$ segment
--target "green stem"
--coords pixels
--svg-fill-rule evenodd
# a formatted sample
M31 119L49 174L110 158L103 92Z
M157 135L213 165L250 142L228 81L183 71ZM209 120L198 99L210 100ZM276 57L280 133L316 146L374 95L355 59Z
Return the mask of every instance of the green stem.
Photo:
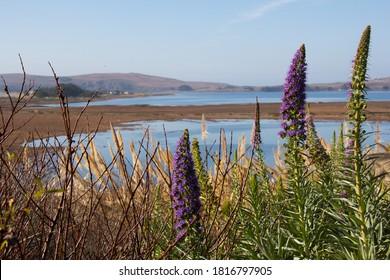
M305 206L306 202L305 191L302 187L299 182L302 182L304 174L303 175L302 169L303 163L300 157L300 149L298 141L295 139L291 139L293 143L292 144L293 148L292 149L292 160L293 160L292 164L293 170L292 168L293 174L293 185L292 185L294 196L296 206L297 204L299 217L298 219L299 227L301 235L301 240L303 244L303 256L306 258L310 258L307 229L306 224Z
M362 192L362 164L363 166L362 157L361 146L360 137L361 139L362 111L358 108L355 113L356 113L356 122L354 130L354 159L355 181L355 189L357 197L358 202L358 206L359 218L361 222L361 231L360 233L363 244L363 258L366 258L368 255L368 243L366 222L365 218L366 214L366 210L365 206L364 199ZM360 94L360 90L355 91L356 103L360 105L361 103Z

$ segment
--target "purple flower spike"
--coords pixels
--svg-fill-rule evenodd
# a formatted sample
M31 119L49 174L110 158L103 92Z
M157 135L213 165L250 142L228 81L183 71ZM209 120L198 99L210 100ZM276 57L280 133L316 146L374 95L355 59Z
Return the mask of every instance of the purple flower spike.
M189 133L187 129L186 129L181 137L179 138L174 156L172 175L172 190L171 188L172 206L176 220L175 227L177 231L177 239L183 237L188 231L189 227L194 227L199 232L201 229L199 221L201 217L200 212L202 206L200 200L200 189L196 175L192 155L190 148Z
M252 146L254 150L259 150L262 142L261 136L260 121L260 110L258 98L257 96L256 98L255 116L250 141Z
M292 62L284 85L282 103L280 114L283 121L281 125L282 130L278 134L283 138L287 137L291 138L294 137L299 140L306 140L306 134L305 125L306 121L305 117L306 83L306 72L305 49L305 45L302 45L295 55Z

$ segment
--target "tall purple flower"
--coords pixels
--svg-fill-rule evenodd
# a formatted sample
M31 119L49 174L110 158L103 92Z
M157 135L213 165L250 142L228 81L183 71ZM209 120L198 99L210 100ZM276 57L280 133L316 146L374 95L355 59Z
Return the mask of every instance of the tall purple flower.
M256 97L256 101L255 114L253 127L252 129L250 141L253 149L255 150L259 150L262 142L261 138L260 119L260 109L258 99L258 97Z
M173 182L171 191L172 203L172 207L174 210L174 215L176 220L175 227L177 234L177 240L187 233L188 233L190 228L194 228L197 232L201 232L200 221L201 215L200 213L202 205L200 201L200 189L197 178L191 151L190 148L189 133L187 129L185 129L183 135L179 138L174 156L172 175L172 182Z
M306 67L307 65L305 59L305 47L304 43L296 53L293 59L285 81L283 92L282 105L280 111L281 117L283 121L281 125L282 129L278 134L283 138L294 138L298 140L306 140L305 122L306 123L305 117L306 81Z

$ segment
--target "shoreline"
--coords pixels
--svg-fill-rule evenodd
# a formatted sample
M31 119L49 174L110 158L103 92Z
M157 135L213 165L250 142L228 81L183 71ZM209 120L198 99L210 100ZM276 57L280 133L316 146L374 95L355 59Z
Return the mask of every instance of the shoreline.
M155 106L141 105L111 106L107 105L101 106L90 106L78 120L78 126L75 130L76 133L92 131L105 131L110 129L111 124L115 127L120 127L129 122L143 121L162 120L171 121L183 119L195 119L200 120L204 113L206 120L229 119L254 119L255 104L229 104L227 105L178 106ZM14 128L20 127L8 140L14 144L19 145L33 138L65 135L64 125L60 108L37 107L32 104L19 112L14 119ZM315 120L347 120L347 102L335 102L333 103L310 103L310 112ZM366 113L367 117L367 121L390 121L390 101L368 101ZM264 103L260 105L260 117L263 119L279 119L279 112L281 103ZM79 115L83 108L69 108L71 119L71 126L74 130L74 125ZM7 116L7 107L3 107L4 116Z

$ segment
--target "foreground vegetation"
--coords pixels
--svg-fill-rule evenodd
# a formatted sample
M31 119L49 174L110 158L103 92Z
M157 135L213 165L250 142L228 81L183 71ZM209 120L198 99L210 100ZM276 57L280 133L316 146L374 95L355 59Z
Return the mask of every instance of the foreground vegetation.
M361 129L365 119L366 72L370 38L370 25L363 34L354 60L347 117L350 125L334 135L332 143L327 144L318 137L305 101L306 77L306 50L303 44L295 54L285 82L281 111L282 122L280 135L287 142L276 155L276 164L274 168L264 165L261 136L260 104L256 102L254 124L249 146L243 138L235 151L222 129L219 143L207 143L207 129L203 121L202 139L191 139L189 130L185 130L174 151L170 151L166 143L156 142L149 131L137 142L122 139L120 131L112 129L114 144L110 149L112 159L108 162L96 147L93 140L100 124L95 124L85 138L76 135L78 120L71 122L67 98L53 70L66 133L66 140L52 145L42 138L39 146L15 148L11 144L19 128L13 126L13 120L32 98L29 94L32 89L23 84L17 100L10 98L11 113L5 114L1 109L0 153L1 259L390 259L389 188L382 172L374 172L375 158L371 148L365 145L367 133ZM124 154L124 145L130 145L130 155ZM203 141L205 149L201 151L199 141Z

